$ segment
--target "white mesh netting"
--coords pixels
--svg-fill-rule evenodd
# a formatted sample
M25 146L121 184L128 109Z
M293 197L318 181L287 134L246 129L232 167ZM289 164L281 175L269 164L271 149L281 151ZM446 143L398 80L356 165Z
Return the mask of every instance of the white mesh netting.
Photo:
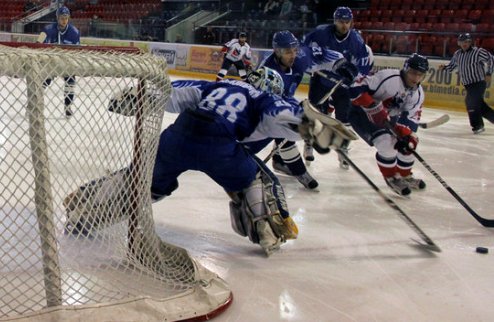
M170 83L163 60L147 54L118 52L111 50L69 50L57 48L15 48L0 45L0 178L1 182L0 211L0 321L23 317L50 320L53 314L64 320L77 317L118 320L119 314L127 319L168 321L202 316L226 307L231 300L231 294L227 286L220 278L200 266L183 249L163 242L155 232L150 199L150 183L165 103L170 94ZM125 116L107 111L109 103L115 93L131 87L137 88L135 116ZM71 93L75 95L71 105L72 116L66 117L64 104ZM75 86L66 81L68 77L75 77Z

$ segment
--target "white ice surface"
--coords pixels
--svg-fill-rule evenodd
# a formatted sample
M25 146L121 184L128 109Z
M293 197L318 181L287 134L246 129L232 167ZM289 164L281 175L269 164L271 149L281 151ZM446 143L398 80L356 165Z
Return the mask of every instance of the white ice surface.
M418 226L442 248L442 253L432 253L417 247L418 236L378 194L353 170L345 171L339 168L335 152L317 158L308 169L319 182L319 192L307 191L293 178L280 175L291 213L300 230L299 238L283 245L281 251L267 259L259 246L236 234L230 227L228 198L221 188L204 174L190 171L179 177L180 187L169 197L153 205L158 234L166 240L188 249L190 254L230 283L234 298L233 305L213 321L494 321L494 254L481 255L474 251L477 246L489 247L494 252L494 229L481 226L417 160L414 169L415 175L425 180L428 188L422 192L414 192L410 198L399 197L391 192L382 179L374 159L375 150L360 140L351 144L350 157L382 191L395 201ZM492 155L494 136L494 126L486 121L486 133L472 135L465 113L425 109L422 120L429 121L447 113L452 119L440 127L420 130L418 152L460 197L482 217L494 219L494 162ZM163 126L170 124L176 115L166 114ZM269 154L266 148L260 156Z

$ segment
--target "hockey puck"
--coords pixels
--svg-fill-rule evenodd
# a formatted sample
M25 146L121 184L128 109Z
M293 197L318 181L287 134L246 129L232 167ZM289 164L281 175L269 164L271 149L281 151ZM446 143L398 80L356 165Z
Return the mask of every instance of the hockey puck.
M480 247L480 246L476 248L476 252L482 254L487 254L489 250L487 249L489 248L484 247Z

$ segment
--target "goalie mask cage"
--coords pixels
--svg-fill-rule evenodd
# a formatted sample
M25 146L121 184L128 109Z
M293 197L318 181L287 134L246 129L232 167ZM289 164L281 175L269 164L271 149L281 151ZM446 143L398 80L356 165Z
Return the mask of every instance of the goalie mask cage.
M155 231L150 194L152 173L165 105L171 90L164 59L123 48L81 47L69 48L34 44L0 43L0 178L1 182L0 211L0 320L31 321L119 321L123 320L146 321L206 320L227 308L232 298L228 285L219 277L192 259L184 249L162 241ZM108 111L108 104L114 94L130 87L138 89L135 116L125 116ZM64 98L73 91L76 95L71 107L74 115L67 119L64 110ZM76 87L68 86L65 81L68 76L75 77ZM47 86L46 79L52 79L51 84Z

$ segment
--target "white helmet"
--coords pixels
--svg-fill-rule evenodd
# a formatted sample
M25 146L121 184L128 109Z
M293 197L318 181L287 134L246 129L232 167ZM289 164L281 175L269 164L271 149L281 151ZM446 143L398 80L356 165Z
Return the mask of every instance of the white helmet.
M276 71L270 68L263 66L255 71L251 72L247 78L247 82L256 88L267 93L273 94L281 96L284 91L284 83L282 78L280 74Z

